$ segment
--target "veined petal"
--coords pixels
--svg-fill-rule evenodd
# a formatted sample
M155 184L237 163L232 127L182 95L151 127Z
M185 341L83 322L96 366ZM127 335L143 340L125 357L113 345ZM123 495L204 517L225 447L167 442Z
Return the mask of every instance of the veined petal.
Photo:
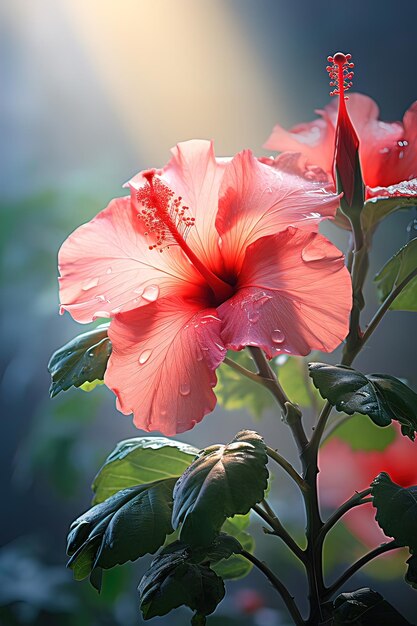
M227 166L220 191L219 209L216 223L216 227L222 239L222 253L227 270L238 273L242 264L246 248L259 238L284 230L291 225L310 231L317 231L319 222L326 217L334 217L339 202L338 196L327 191L323 182L319 182L300 176L297 169L293 175L288 170L288 162L284 170L269 166L256 160L250 150L246 150L238 154Z
M61 247L58 258L60 273L60 292L61 310L68 310L75 320L83 323L89 322L98 317L113 317L116 313L133 309L145 305L159 297L171 293L193 297L198 293L202 280L200 275L188 261L179 248L173 247L160 253L155 250L149 250L149 243L136 224L129 196L114 200L92 220L80 227L71 234Z
M326 172L330 172L332 166L334 147L334 124L326 114L323 119L318 118L311 122L300 124L287 131L279 125L274 126L272 133L263 147L266 149L283 152L285 151L300 152L306 157L309 163L319 166Z
M237 293L217 309L223 323L222 338L227 348L239 350L248 345L257 346L263 349L269 358L281 353L305 355L314 349L330 352L336 348L347 335L351 305L351 283L349 274L344 265L342 253L321 235L290 227L286 231L257 240L247 250L239 278Z
M118 408L125 414L134 413L134 422L137 427L148 431L157 430L166 435L173 435L190 429L215 407L216 399L212 389L217 381L215 369L222 361L226 352L220 338L221 323L215 309L205 308L203 303L181 298L164 298L139 309L117 315L110 325L109 336L112 343L112 351L105 376L105 384L114 391L118 398Z
M187 235L187 243L196 254L212 271L221 271L221 256L219 248L219 240L214 224L218 207L218 199L219 189L226 165L226 159L219 160L215 158L213 143L205 140L190 140L176 145L171 151L173 156L167 165L161 170L157 170L157 175L170 187L177 197L181 196L183 204L189 207L189 212L195 219L194 225ZM142 175L138 175L129 181L129 185L134 193L144 182Z

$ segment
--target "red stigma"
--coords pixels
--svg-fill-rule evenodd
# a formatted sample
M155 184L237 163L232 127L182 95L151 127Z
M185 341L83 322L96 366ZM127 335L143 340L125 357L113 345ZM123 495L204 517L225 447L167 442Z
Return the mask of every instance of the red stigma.
M354 73L352 70L355 64L351 62L351 55L338 52L327 58L328 62L332 64L326 67L328 73L330 78L330 86L335 88L330 93L331 96L338 95L342 97L347 90L352 86L352 80Z

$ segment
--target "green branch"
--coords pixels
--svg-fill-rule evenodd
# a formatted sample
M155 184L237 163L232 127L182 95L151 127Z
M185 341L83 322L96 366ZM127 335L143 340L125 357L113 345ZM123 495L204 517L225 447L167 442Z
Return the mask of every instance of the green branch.
M269 457L277 463L296 483L301 490L301 491L305 491L307 487L306 484L300 475L288 461L283 457L275 450L268 446L266 446L267 453Z
M366 488L368 489L356 493L349 499L338 508L327 520L322 527L317 539L320 541L324 540L326 535L337 522L346 512L355 507L373 500L366 497L371 494L371 488Z
M360 569L375 558L390 551L400 547L394 539L393 541L383 544L372 550L359 559L342 574L326 591L323 597L324 601L328 600L340 587Z
M266 576L272 585L281 596L296 626L303 626L304 622L295 602L293 596L291 596L288 590L282 582L265 564L250 553L244 550L242 550L240 554L248 560Z

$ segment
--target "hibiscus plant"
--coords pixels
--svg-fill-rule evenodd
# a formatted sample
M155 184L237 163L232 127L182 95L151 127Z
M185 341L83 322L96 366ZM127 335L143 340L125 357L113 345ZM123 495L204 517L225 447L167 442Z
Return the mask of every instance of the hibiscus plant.
M417 395L402 381L388 374L359 372L351 365L390 309L417 311L417 239L411 239L381 270L375 278L380 305L366 327L361 318L371 240L379 222L395 210L417 204L417 101L405 114L403 124L379 122L377 104L362 94L345 95L353 77L351 57L340 52L329 58L328 70L337 100L320 112L322 118L287 131L276 125L265 146L281 152L277 157L257 158L247 149L230 158L216 158L212 142L197 140L177 144L166 167L142 171L126 184L128 195L112 200L106 209L71 234L59 252L61 310L82 323L100 321L55 352L49 364L52 396L73 386L89 390L102 382L115 393L118 410L132 416L141 431L159 431L162 436L140 436L119 442L95 477L93 507L73 522L68 537L68 564L77 580L88 578L100 590L102 571L149 554L157 554L138 586L142 616L146 620L185 605L192 610L191 624L202 625L225 595L224 579L243 578L255 565L279 593L295 625L409 624L378 592L366 589L341 593L351 576L374 558L404 545L410 550L406 581L417 587L417 486L396 484L379 466L365 487L352 484L350 496L325 520L318 500L319 445L344 422L359 418L357 437L366 437L367 420L381 429L396 421L399 436L414 441L417 424ZM240 430L231 442L198 449L169 437L193 428L216 406L216 394L225 407L255 404L255 385L266 390L293 435L301 465L295 468L280 451L252 430ZM355 562L335 581L324 580L323 546L329 532L352 508L373 506L369 524L380 527L388 539ZM261 517L267 534L282 541L304 567L308 584L309 613L303 616L293 595L270 565L257 558L249 527L249 514ZM294 539L268 501L268 478L274 470L286 472L302 495L307 519L304 541ZM330 353L343 344L340 364L315 361L307 365L318 414L312 433L306 427L298 394L307 381L293 373L284 377L285 368L313 351ZM321 220L330 219L349 232L350 242L346 256L318 231Z

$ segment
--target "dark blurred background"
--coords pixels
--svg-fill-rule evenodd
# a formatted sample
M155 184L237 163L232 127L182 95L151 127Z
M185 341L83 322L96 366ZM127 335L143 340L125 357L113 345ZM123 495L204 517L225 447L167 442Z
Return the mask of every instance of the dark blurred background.
M314 118L313 111L329 102L325 57L339 49L351 53L356 64L354 89L372 96L380 105L382 120L399 120L417 95L413 25L417 18L417 0L352 2L264 0L17 0L0 4L0 97L2 245L2 296L1 357L2 429L0 463L2 483L0 577L0 623L72 626L131 626L142 623L134 589L141 574L135 565L118 568L107 575L101 598L84 583L75 583L65 567L65 538L68 524L90 505L90 484L99 466L118 440L137 435L130 418L116 412L113 395L102 387L89 394L74 389L49 401L47 363L52 352L83 329L68 316L58 317L56 252L70 231L96 214L111 198L122 194L121 185L140 169L165 164L171 145L190 138L214 138L217 155L229 155L247 147L263 155L262 145L276 122L286 127ZM391 312L356 363L364 371L384 371L409 380L416 387L414 327L412 313ZM208 624L274 626L289 623L280 603L264 581L255 573L240 583L229 583L229 594ZM181 438L199 447L230 438L242 427L254 427L295 461L295 453L286 428L272 412L255 424L248 413L218 410ZM371 276L405 241L412 212L400 212L387 219L377 231L371 265ZM381 591L411 620L417 613L417 599L400 581L405 569L400 567L397 580L375 580L359 574L349 589L371 584ZM295 596L303 593L296 564L259 532L259 554L282 570ZM275 481L272 498L283 519L301 531L303 521L299 502L290 498L286 481ZM243 614L243 597L249 587L260 592L263 606L251 616ZM154 620L159 624L184 624L188 613L180 611L165 619ZM341 247L347 237L331 225L323 230ZM369 285L366 320L376 305L373 285Z

